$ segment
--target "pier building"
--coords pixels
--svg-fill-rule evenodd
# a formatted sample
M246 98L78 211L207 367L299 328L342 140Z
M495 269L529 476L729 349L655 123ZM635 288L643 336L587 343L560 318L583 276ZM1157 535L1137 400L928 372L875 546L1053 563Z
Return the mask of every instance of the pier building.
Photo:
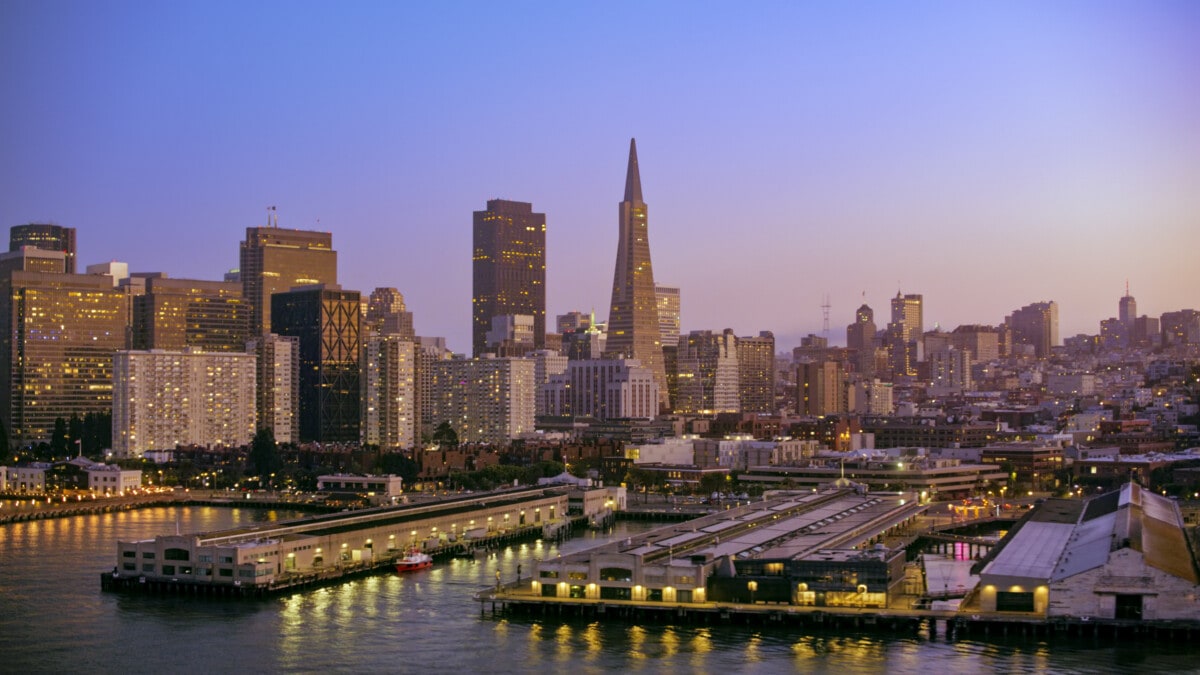
M1009 616L1030 615L1056 619L1081 617L1086 620L1149 621L1200 621L1200 566L1176 502L1131 482L1117 490L1086 500L1051 499L1032 510L976 567L981 581L975 593L964 601L962 611L973 614Z
M314 577L339 577L346 572L384 566L411 549L436 552L504 535L556 531L567 519L569 488L518 488L500 493L482 493L427 504L351 511L209 533L167 534L146 540L117 542L117 563L106 585L117 589L133 583L200 587L235 586L242 595L288 587Z
M665 527L607 546L536 563L529 591L534 597L572 601L620 600L647 603L767 602L797 605L883 607L904 580L904 551L875 546L882 535L912 521L926 507L895 493L869 494L858 488L836 488L818 492L784 492L760 501L676 525Z

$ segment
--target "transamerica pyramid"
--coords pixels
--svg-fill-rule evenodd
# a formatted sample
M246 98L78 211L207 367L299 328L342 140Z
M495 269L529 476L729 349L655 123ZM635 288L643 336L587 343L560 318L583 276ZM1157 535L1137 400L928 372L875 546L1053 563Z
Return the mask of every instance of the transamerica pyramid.
M638 360L652 372L659 389L659 408L665 410L668 404L668 393L655 288L648 236L647 206L643 200L635 139L631 139L624 199L619 206L619 223L620 231L607 336L606 353L609 357L622 356Z

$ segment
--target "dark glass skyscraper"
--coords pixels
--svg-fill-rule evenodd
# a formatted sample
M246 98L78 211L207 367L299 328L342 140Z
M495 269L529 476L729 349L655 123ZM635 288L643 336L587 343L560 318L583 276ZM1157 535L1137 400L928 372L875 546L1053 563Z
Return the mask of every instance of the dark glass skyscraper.
M668 407L668 390L659 323L659 313L648 238L648 208L643 200L635 139L631 139L624 200L619 204L619 221L620 231L609 319L606 352L612 357L623 356L636 359L652 373L659 388L660 408Z
M65 254L66 272L73 275L76 271L76 232L75 228L49 224L28 224L10 227L10 246L9 251L16 251L25 246L32 246L41 250L60 251Z
M358 442L360 426L360 329L361 297L359 291L344 291L336 286L317 285L271 295L271 320L273 332L279 335L299 337L300 367L299 395L300 437L301 442Z
M472 325L473 355L478 356L488 351L486 335L492 328L492 319L497 316L512 315L532 315L534 322L534 349L544 349L546 304L545 295L545 214L533 212L531 203L495 199L487 201L487 210L474 212L473 225L473 321Z

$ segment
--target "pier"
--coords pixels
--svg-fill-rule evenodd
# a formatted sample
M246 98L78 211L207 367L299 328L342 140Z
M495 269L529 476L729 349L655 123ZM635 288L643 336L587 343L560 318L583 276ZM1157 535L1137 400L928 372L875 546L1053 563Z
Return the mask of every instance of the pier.
M315 515L295 520L207 533L161 535L151 540L119 542L114 570L100 574L103 590L195 594L236 597L263 597L334 583L390 568L409 551L418 550L437 557L470 554L474 549L494 547L529 538L564 538L575 526L587 523L587 514L575 518L567 515L569 488L528 488L450 498L436 502Z

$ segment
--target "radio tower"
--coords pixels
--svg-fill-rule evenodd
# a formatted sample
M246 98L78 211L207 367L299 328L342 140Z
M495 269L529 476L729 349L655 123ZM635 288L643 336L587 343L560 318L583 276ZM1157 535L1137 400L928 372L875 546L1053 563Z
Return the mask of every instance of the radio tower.
M830 328L830 312L831 308L830 295L827 293L824 298L823 302L821 306L823 314L823 336L827 341L828 339Z

